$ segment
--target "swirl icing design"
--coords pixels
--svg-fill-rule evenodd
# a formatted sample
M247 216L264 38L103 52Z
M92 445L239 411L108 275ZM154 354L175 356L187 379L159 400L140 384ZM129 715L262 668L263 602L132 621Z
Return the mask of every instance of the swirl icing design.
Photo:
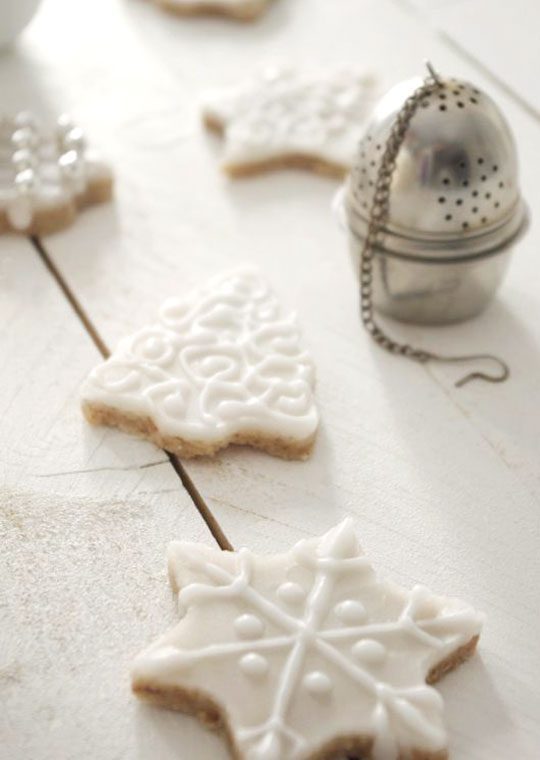
M243 269L216 278L205 287L182 299L168 299L161 308L158 322L122 340L111 357L92 371L82 390L83 403L91 405L100 405L143 418L149 418L163 435L191 441L222 443L239 435L257 434L295 441L311 440L317 430L318 416L314 402L314 367L308 354L301 348L295 314L282 315L275 294L254 270Z
M84 205L109 200L112 182L111 172L88 148L84 133L67 115L62 115L52 129L46 129L31 112L21 112L14 118L0 118L0 228L18 232L40 232L40 226L35 227L36 215L42 214L37 223L47 232L60 228L71 221L76 209Z
M287 554L261 558L244 549L235 554L194 544L176 542L169 547L169 573L179 591L180 622L137 658L132 672L134 692L158 691L167 705L167 694L204 692L223 711L240 757L249 760L306 760L340 737L367 737L373 743L370 756L376 760L392 760L413 755L445 757L447 738L443 723L443 702L437 691L425 683L430 671L475 641L482 627L482 616L461 601L437 596L419 585L410 591L378 579L358 545L351 520L347 520L320 538L300 542ZM301 571L302 585L290 580Z
M365 122L374 101L373 81L363 73L351 68L342 68L328 74L317 75L299 72L290 68L267 68L252 80L233 87L208 92L202 103L203 118L211 126L223 128L225 139L224 168L253 164L294 156L315 157L331 165L346 170L352 166L358 144L364 132Z

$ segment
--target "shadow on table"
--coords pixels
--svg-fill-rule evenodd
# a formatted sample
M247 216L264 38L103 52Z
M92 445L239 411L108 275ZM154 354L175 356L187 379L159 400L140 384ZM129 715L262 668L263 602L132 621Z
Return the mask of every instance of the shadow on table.
M538 338L532 333L532 327L540 323L540 301L520 293L520 300L511 308L502 301L495 302L486 312L474 320L445 328L422 328L391 322L386 323L391 335L410 344L445 355L462 355L486 353L501 357L510 367L510 377L505 383L491 384L477 379L460 388L454 386L455 382L475 369L498 372L498 368L491 362L479 362L475 361L451 364L432 362L425 366L455 408L468 423L468 427L477 431L497 453L507 467L519 469L537 455L537 443L540 437L540 415L531 413L535 399L540 401L540 348ZM399 427L407 410L401 405L403 378L400 369L406 360L398 357L393 360L390 372L387 355L372 343L373 362L379 366L379 375ZM420 461L429 469L432 436L427 434L418 452ZM417 401L420 413L428 401L419 397ZM411 439L404 431L404 446L411 446ZM426 433L437 433L437 430L427 430L430 420L425 420ZM425 381L419 376L419 387L425 388ZM422 440L418 435L414 441L421 444ZM424 371L419 364L418 375ZM412 382L407 372L407 382Z
M452 757L466 757L459 749L459 739L464 736L465 747L475 747L478 757L484 756L502 757L504 753L504 743L509 741L509 735L515 740L512 729L512 721L480 654L476 654L472 659L446 676L436 687L443 697L445 704L445 721L449 734Z

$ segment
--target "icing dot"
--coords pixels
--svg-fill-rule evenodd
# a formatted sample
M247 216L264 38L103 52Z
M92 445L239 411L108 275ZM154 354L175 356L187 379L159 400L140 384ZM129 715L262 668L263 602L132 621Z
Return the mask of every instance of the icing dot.
M33 131L28 127L21 127L14 132L11 138L13 144L18 148L35 148L37 145L37 137Z
M79 155L75 150L71 149L61 155L58 160L58 165L61 171L67 176L76 177L81 173L83 166Z
M313 671L306 675L303 682L305 687L312 696L319 697L328 695L332 691L333 685L331 679L324 673L320 671Z
M364 605L360 602L353 600L346 600L339 603L334 609L335 614L344 624L349 625L361 624L367 620L367 614Z
M257 616L250 614L244 614L236 618L234 625L237 633L242 638L249 639L262 637L264 630L264 624Z
M244 674L253 678L261 678L265 676L269 669L269 664L266 658L259 654L255 653L248 653L241 658L240 663L240 667Z
M366 664L375 665L382 664L386 658L387 652L385 646L378 642L370 639L365 639L354 644L352 648L352 653L355 658Z
M32 168L35 166L36 162L35 156L33 152L26 148L21 148L14 153L12 157L12 161L15 166L20 170L27 168Z
M74 127L75 125L70 115L65 113L60 115L57 121L57 125L60 132L63 133L68 131Z
M279 599L289 605L297 605L301 603L305 600L306 594L304 590L300 584L293 582L286 582L279 586L277 593Z

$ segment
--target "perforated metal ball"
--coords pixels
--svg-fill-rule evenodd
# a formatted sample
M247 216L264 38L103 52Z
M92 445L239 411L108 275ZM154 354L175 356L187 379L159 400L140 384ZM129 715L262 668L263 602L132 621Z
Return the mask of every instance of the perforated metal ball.
M514 235L524 220L524 207L519 192L517 155L513 137L504 116L490 97L469 82L446 78L432 94L422 99L410 125L398 155L390 189L390 213L386 225L388 250L413 254L446 257L469 253L473 255L499 246ZM421 85L422 80L418 78L401 83L388 92L378 104L359 147L356 162L349 181L348 206L360 235L368 219L379 165L391 128L406 99Z

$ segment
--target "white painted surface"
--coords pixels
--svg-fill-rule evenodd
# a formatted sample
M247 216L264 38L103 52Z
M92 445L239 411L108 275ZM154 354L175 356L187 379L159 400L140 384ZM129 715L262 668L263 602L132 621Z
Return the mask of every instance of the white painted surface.
M179 758L178 745L185 748L187 758L201 752L220 759L226 756L217 739L198 731L191 720L140 709L130 694L128 671L132 657L175 619L176 610L167 583L165 551L172 535L209 542L211 537L164 455L152 446L109 431L87 429L78 409L78 384L99 356L27 240L4 238L0 250L0 352L2 371L0 398L0 541L2 548L0 595L0 753L1 760L82 760L88 758Z
M540 26L540 4L534 0L514 0L510 2L494 2L490 0L411 0L430 22L495 77L536 112L537 118L540 113L540 85L538 79L540 63L540 47L537 42ZM395 0L400 2L409 0Z
M443 42L420 17L387 0L283 0L253 28L212 21L171 19L141 0L97 0L83 5L64 0L48 0L15 54L0 61L0 93L13 107L37 100L45 110L71 109L113 160L119 181L116 205L86 212L73 229L47 240L46 247L109 345L153 317L160 301L237 262L248 261L263 269L285 304L295 306L318 369L318 396L323 422L313 459L306 463L285 463L248 450L232 450L213 462L189 463L188 470L232 542L267 551L283 548L302 535L319 533L346 513L353 515L373 563L402 583L423 582L444 593L460 595L489 614L480 656L442 683L455 760L491 760L495 757L534 759L540 755L540 652L537 644L540 574L538 553L540 485L538 458L539 416L540 269L537 262L539 230L533 211L540 206L538 183L540 123ZM343 238L329 211L335 183L297 173L283 173L233 184L216 170L221 147L198 126L196 100L203 87L234 81L248 67L278 59L359 62L378 75L382 87L417 72L425 55L444 73L471 78L500 101L515 130L522 159L524 192L533 210L532 228L520 247L499 300L477 321L447 330L394 330L442 351L493 350L505 357L513 369L512 381L503 386L472 385L458 392L452 385L460 370L441 366L425 369L390 357L372 346L358 325L356 288ZM150 739L135 727L129 702L113 703L100 758L166 756L164 745L181 757L217 757L204 731L175 715L162 719L176 731L172 739L157 726ZM52 342L60 356L51 369L41 368L43 385L56 380L72 419L71 432L59 431L57 442L76 461L73 444L101 434L78 423L74 387L88 365L68 358L80 351L79 338L63 348L63 335ZM161 466L145 471L145 477L156 477L154 505L145 527L157 536L145 550L146 560L161 568L160 541L179 528L160 514ZM97 456L158 462L162 454L118 434L106 433ZM163 612L164 578L138 591L157 630L170 624L171 611ZM126 601L118 615L114 605L107 607L107 625L124 629L131 652L146 641ZM114 689L127 668L127 658L107 670L110 655L102 640L96 646L107 688ZM37 742L32 723L35 706L29 696L36 683L20 690L19 708L26 720L25 741ZM133 505L137 498L111 473L99 494ZM104 475L92 472L75 478L74 498L84 500ZM85 741L94 742L102 703L96 691ZM48 473L65 469L54 447L46 452ZM31 452L36 438L29 423L19 446ZM58 752L46 741L34 755L40 760ZM114 579L119 562L104 563L102 578ZM194 508L188 534L203 530ZM32 501L42 495L42 481L30 485ZM83 646L92 632L90 625L77 640ZM17 463L8 462L8 475L15 479ZM22 334L34 328L30 312ZM512 71L512 55L500 62ZM73 580L87 578L84 565ZM132 552L124 560L133 567Z

